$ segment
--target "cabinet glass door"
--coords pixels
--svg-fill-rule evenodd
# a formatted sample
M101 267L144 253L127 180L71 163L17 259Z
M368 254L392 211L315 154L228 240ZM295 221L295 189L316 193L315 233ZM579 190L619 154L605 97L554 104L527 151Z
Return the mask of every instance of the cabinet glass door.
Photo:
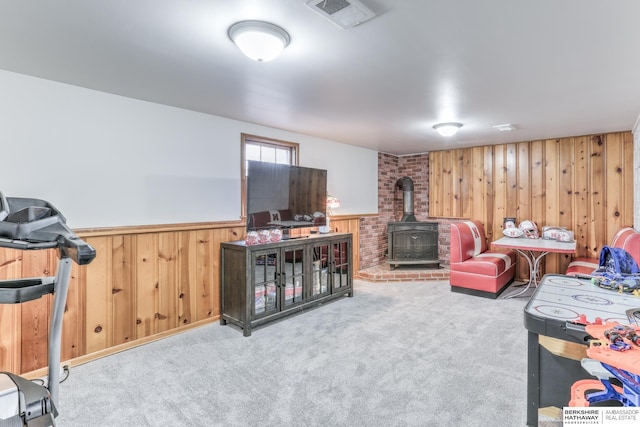
M349 274L350 262L349 255L350 251L348 245L349 245L348 241L331 242L332 249L331 253L332 257L332 288L333 292L349 287Z
M254 317L260 317L277 311L280 309L277 297L278 281L278 270L279 252L276 250L272 251L257 251L253 253L254 273L252 280L254 295L254 304L253 311Z
M323 243L312 246L312 277L311 296L314 298L330 293L329 284L329 273L330 261L329 257L330 243Z
M297 247L293 248L287 248L283 249L283 253L281 271L280 277L281 281L282 305L286 307L304 302L303 286L305 273L304 260L304 247Z

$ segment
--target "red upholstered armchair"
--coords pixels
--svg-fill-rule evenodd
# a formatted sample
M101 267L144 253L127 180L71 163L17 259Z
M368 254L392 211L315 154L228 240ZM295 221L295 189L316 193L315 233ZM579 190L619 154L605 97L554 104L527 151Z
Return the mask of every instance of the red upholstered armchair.
M621 229L616 233L611 242L610 247L624 249L633 257L638 265L640 265L640 233L629 226ZM568 266L565 274L574 276L577 275L591 275L591 273L599 267L599 258L579 257L573 259Z
M505 251L501 252L488 250L483 224L478 221L464 221L457 223L451 224L450 261L450 283L452 291L492 298L496 298L514 280L516 255L515 251Z

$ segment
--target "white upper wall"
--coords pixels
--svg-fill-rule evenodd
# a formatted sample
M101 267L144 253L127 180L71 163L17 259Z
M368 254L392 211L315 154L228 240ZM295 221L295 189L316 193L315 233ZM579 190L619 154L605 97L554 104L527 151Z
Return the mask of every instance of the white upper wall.
M328 192L343 202L336 214L377 214L377 152L336 142L177 108L156 104L0 70L0 190L8 197L44 198L60 210L73 228L81 228L239 220L241 211L240 164L241 132L300 143L300 165L328 169Z

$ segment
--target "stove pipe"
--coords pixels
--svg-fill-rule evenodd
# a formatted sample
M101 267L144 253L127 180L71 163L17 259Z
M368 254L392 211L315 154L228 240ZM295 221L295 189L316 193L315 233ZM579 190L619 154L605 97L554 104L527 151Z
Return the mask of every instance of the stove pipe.
M402 218L400 222L418 222L414 214L414 202L413 198L414 194L413 183L412 179L406 176L399 179L396 183L397 187L403 190L403 214Z

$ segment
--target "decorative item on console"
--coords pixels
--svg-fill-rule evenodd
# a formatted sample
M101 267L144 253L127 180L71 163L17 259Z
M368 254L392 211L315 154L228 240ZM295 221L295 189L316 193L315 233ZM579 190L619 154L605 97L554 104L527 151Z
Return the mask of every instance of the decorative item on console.
M294 215L294 220L297 221L305 221L309 222L315 220L313 219L321 218L325 216L322 212L315 212L311 215L312 214L298 214Z
M258 231L258 243L262 244L267 243L270 241L270 234L271 236L270 230L266 229L265 229Z
M276 228L274 229L265 229L258 231L251 231L247 232L245 239L245 244L248 246L259 244L269 243L269 242L273 243L278 242L282 240L282 230Z
M245 239L245 244L248 246L258 244L258 232L256 231L249 231L246 236Z
M270 232L270 239L269 237L270 242L278 242L282 240L282 232L280 229L276 228L277 229L271 229Z
M330 226L330 218L333 213L333 209L341 207L341 201L334 196L328 195L326 201L327 213L325 225L318 228L318 231L323 234L329 233L331 229ZM316 212L320 215L322 213Z
M333 209L338 208L342 205L341 204L340 200L333 196L329 195L327 198L327 211L329 216L333 215Z

